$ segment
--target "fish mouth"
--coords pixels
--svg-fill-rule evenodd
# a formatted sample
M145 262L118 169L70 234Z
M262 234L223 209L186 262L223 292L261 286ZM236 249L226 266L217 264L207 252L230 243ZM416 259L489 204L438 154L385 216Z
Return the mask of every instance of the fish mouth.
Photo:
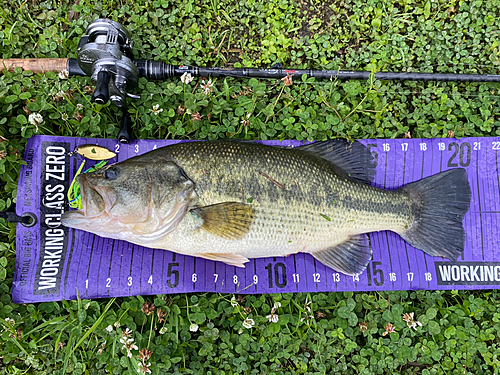
M73 210L65 212L61 220L62 220L63 225L79 229L86 229L92 222L88 219L97 219L97 222L102 223L109 221L109 210L114 202L114 200L109 198L106 190L92 184L89 180L86 174L82 174L75 177L80 187L80 195L82 208L78 210Z
M93 185L86 175L82 173L82 175L77 176L77 181L80 187L80 191L82 208L77 211L84 216L90 218L96 217L109 212L113 205L116 199L115 200L114 194L108 194L111 193L107 189L100 186Z

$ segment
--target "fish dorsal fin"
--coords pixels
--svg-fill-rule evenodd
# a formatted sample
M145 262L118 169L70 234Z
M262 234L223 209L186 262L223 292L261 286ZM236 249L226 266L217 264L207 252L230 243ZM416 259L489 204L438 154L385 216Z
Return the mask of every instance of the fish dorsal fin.
M316 252L311 254L318 260L325 265L339 272L353 276L362 273L365 269L372 256L372 252L366 235L357 235L349 237L346 241L331 248Z
M253 219L253 210L251 206L246 204L235 202L226 202L217 204L195 208L190 210L191 213L203 220L202 229L213 235L230 240L235 240L243 238L248 232Z
M245 267L245 263L249 262L249 259L243 256L238 254L224 253L197 253L196 256L215 261L223 262L229 265L238 267L243 268Z
M369 149L361 143L356 141L352 142L345 140L326 140L328 141L317 142L298 147L297 149L303 151L313 154L331 162L334 166L334 172L345 175L355 180L366 183L370 183L374 180L376 163L374 158Z

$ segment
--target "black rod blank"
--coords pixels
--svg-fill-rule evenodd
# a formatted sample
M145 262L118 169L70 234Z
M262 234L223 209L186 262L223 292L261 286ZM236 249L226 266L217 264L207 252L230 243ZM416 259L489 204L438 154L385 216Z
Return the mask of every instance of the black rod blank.
M322 70L296 69L287 69L280 67L273 67L266 69L240 68L213 68L189 66L176 66L165 63L161 61L141 60L134 60L140 76L155 80L164 80L176 76L181 76L185 73L189 73L195 77L227 77L281 79L288 75L300 77L305 73L308 78L313 77L320 80L328 80L332 79L347 80L368 80L371 73L362 71ZM389 80L434 81L478 82L500 82L500 75L466 74L422 73L401 73L379 72L374 74L375 79L380 80Z

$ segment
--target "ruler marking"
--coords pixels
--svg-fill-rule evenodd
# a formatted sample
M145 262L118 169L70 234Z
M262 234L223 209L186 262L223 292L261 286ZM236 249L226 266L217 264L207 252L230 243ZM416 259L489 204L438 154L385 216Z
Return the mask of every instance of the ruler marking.
M413 260L413 264L415 264L417 269L417 270L416 274L412 275L417 278L416 279L418 282L418 286L422 285L424 284L419 281L422 279L422 272L421 263L418 258L426 257L421 253L423 252L416 250L412 246L411 256ZM412 149L413 164L414 166L417 161L417 153L415 149L415 145L419 142L414 140L413 145ZM415 177L415 170L412 168L409 172L411 171L410 177L410 181L408 182L412 182L416 180Z
M307 291L311 288L309 288L309 283L307 275L308 273L308 269L307 265L306 258L305 254L302 253L301 258L302 256L302 261L304 265L304 276L306 289Z
M422 156L422 164L421 175L419 180L423 179L424 177L425 156L425 153L422 151L421 150ZM428 255L423 255L424 260L425 264L425 268L427 273L429 272L429 268L428 266L427 259ZM427 281L427 285L429 288L429 284L430 285L428 280L425 281ZM431 151L431 161L432 159L432 149ZM431 168L431 172L432 174L432 170Z
M108 271L108 275L107 273L108 279L111 275L111 270L112 266L111 265L114 258L113 256L114 252L114 244L115 240L113 239L112 239L108 241L108 245L110 241L111 243L111 255L109 258ZM108 290L108 297L109 295L109 288ZM109 249L109 246L108 247Z
M391 274L394 273L393 265L392 260L394 251L397 251L397 248L393 246L392 247L393 243L390 239L391 235L390 236L391 231L385 231L384 245L386 245L387 246L389 262L390 269L389 278L389 282L392 282L392 286L394 290L394 283L391 279Z
M292 281L295 285L295 288L298 293L299 290L300 276L298 282L295 282L294 274L298 274L297 269L297 265L296 254L292 254L294 261L294 271L292 275Z
M313 280L314 282L316 291L318 291L318 285L320 283L315 280L321 280L321 275L318 273L317 268L317 262L315 258L313 258L314 270Z
M132 244L132 252L131 261L130 263L128 275L131 276L132 274L132 269L134 261L134 258L136 246L135 244ZM128 276L126 276L125 281L128 288L128 294L131 295L131 288L128 284Z
M166 284L166 280L164 278L165 263L165 259L168 255L168 252L166 251L162 251L162 268L160 272L160 286L162 293L164 290L166 294L167 292L167 291L165 286ZM153 277L153 284L155 281L155 277Z
M70 268L72 264L72 260L74 249L75 243L76 231L72 231L71 240L71 245L69 249L69 254L66 267L66 273L64 279L64 290L63 295L67 297L67 285L70 272Z
M217 262L213 262L214 266L214 274L213 276L215 281L215 275L218 274L217 269ZM214 287L215 291L217 291L217 284L218 283L214 282L215 288Z
M153 253L151 265L150 269L150 273L147 280L147 283L149 283L150 278L154 273L155 267L154 269L155 262L155 258L157 250L158 249L153 249ZM153 284L154 280L152 279L151 278L152 282L150 284L150 292L153 293Z
M90 288L90 279L89 281L90 272L91 268L90 265L92 261L93 253L91 250L88 263L87 272L86 285L88 285L88 288L86 288L86 296L90 295L88 293L88 292ZM93 249L96 236L95 235L91 235L92 240L92 244L91 248Z
M238 285L239 281L237 274L236 266L233 266L233 270L234 274L233 277L233 281L232 279L234 286L234 292L235 294L238 290ZM237 283L234 283L234 276L236 276L237 278Z
M488 200L485 199L484 206L489 206L488 201L491 197L492 191L491 192L492 187L490 187L490 181L488 173L486 173L486 179L485 177L486 184L485 188L486 196ZM494 218L494 215L487 215L486 218L487 218L486 222L487 228L486 233L490 235L490 239L493 232L492 224L494 219L496 222L496 218ZM476 169L479 173L479 165L480 167L479 158L479 152L476 147ZM483 239L482 243L483 247L483 254L482 261L484 262L487 256L484 250L484 245L485 241ZM471 146L471 155L474 148L472 145L477 144L477 140L474 144L474 141ZM488 163L488 155L487 151L484 160ZM486 246L492 242L487 238ZM472 154L471 157L472 159Z
M197 276L198 276L196 271L197 261L198 258L197 257L193 257L193 270L191 274L191 280L193 284L193 287L194 291L197 291L196 285L197 281L195 281L193 281L194 274L196 274L196 280L197 280Z
M478 205L479 211L483 211L481 209L482 204L481 190L482 184L480 183L479 172L479 164L480 163L476 164L476 180L477 178L476 185L477 183ZM477 215L476 213L476 217L479 217L480 225L480 235L481 243L482 259L484 259L484 245L483 228L483 224L482 215ZM474 258L474 251L473 253L472 252Z
M253 260L254 271L253 273L255 276L257 273L257 264L256 264L257 262L255 257ZM254 290L257 294L258 290L258 283L253 283L254 285ZM252 276L252 283L253 281L253 275Z
M119 277L121 269L121 261L122 255L121 257L122 250L120 250L120 241L118 240L113 240L112 243L112 252L113 256L111 260L111 266L109 278L112 275L118 275L118 278ZM121 287L119 282L115 284L116 286L118 291L120 291Z
M98 263L96 268L93 269L97 269L97 276L96 278L97 280L96 285L97 283L96 294L100 296L100 289L101 289L100 285L101 265L103 253L103 243L105 242L103 238L99 237L97 237L97 251L93 252L94 253L98 254L98 258L96 257ZM108 291L104 288L102 294L108 294Z
M389 257L390 273L394 273L393 262L393 251L399 257L398 251L397 250L397 246L391 246L394 245L394 241L389 241L390 234L388 234L393 232L386 231L386 236L388 253ZM393 169L392 181L393 179L392 185L394 186L397 181L396 180L396 167L395 167L391 169ZM386 156L385 169L385 174L387 180L388 170L388 159ZM394 161L396 161L397 155L397 151L394 147L392 152L394 155ZM394 283L390 278L391 276L389 275L389 281L392 281L392 286L394 290ZM387 188L387 186L383 187Z
M247 268L246 266L243 270L244 274L243 281L243 285L242 283L243 288L245 288L250 285L253 285L251 284L247 284ZM253 275L251 278L253 282Z
M136 253L136 256L139 255L139 260L133 263L137 265L132 268L130 278L132 279L126 281L131 283L130 287L131 293L135 294L140 293L141 288L142 284L143 271L146 270L147 265L148 261L148 256L150 256L152 250L148 248L141 246ZM141 266L137 267L138 263Z
M172 277L175 281L175 273L172 272L168 280L167 281L167 287L170 293L173 293L177 290L178 286L179 285L174 285L173 287L169 287L168 284L169 280L172 280ZM171 270L174 271L173 266L174 263L178 263L176 262L177 258L177 253L173 252L172 253L172 259L170 263L172 264ZM179 280L180 278L180 272L179 274ZM180 262L179 263L180 265ZM180 280L179 281L180 283Z
M82 241L76 246L81 249L78 264L82 264L83 248L85 248L85 243L89 244L88 243L89 239L89 236L84 233L80 236L82 237ZM82 273L80 273L80 267L76 267L76 279L75 283L77 286L80 279L80 275L82 275ZM88 269L87 267L87 280L88 278ZM80 291L77 292L80 293ZM87 289L86 287L85 290Z
M407 244L406 241L403 241L404 245L404 248L407 262L408 270L406 277L404 280L409 283L409 287L411 290L412 286L414 274L412 278L409 276L412 272L411 268L411 264L408 252ZM406 179L407 158L408 149L405 153L404 151L403 160L403 174L402 185L403 187L406 183L405 179Z

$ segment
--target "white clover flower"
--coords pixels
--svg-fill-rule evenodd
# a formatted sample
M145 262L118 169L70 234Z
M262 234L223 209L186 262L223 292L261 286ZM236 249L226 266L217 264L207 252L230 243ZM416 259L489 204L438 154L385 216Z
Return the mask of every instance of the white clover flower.
M127 355L130 359L132 356L131 349L138 350L138 348L135 343L133 338L127 339L124 337L123 336L120 340L120 341L123 345L122 349L126 349L127 351Z
M150 113L151 112L156 115L157 115L163 111L163 109L161 108L159 108L159 104L155 104L157 105L154 105L152 109L150 109Z
M151 373L151 370L149 368L151 365L152 364L148 362L148 364L142 363L141 363L138 365L139 367L137 371L139 373L144 373L142 374Z
M415 321L413 325L410 327L413 328L416 330L417 330L417 326L422 326L422 323L418 322L420 321Z
M112 325L116 328L119 328L121 326L119 322L117 321Z
M311 303L311 301L308 301L308 297L306 297L305 306L304 304L304 309L309 312L311 312L311 307L309 306Z
M243 330L241 327L238 331L238 334L242 334Z
M159 332L159 333L163 335L164 334L167 332L167 328L166 327L162 327Z
M39 113L33 113L29 115L29 123L37 127L43 122L43 116Z
M15 320L11 318L5 318L5 321L12 326L14 326L15 322Z
M412 328L416 330L417 330L417 326L422 326L422 325L419 321L415 321L414 318L414 312L410 312L412 313L405 313L403 316L403 320L407 323L408 327Z
M199 326L199 325L195 323L191 323L189 330L192 332L196 332L198 330Z
M212 80L208 80L206 83L205 80L202 80L202 84L200 87L204 90L204 94L207 95L211 94L213 90L212 88L213 86Z
M243 326L244 327L248 329L252 328L255 324L254 320L249 318L248 318L244 320L242 324Z
M62 113L61 118L63 121L67 121L69 117L67 113Z
M185 84L189 84L193 80L193 76L190 73L186 72L181 76L181 82Z
M98 351L98 353L100 356L103 352L106 346L107 341L105 340L101 347Z
M126 328L126 330L122 332L122 337L130 337L132 333L132 331L128 328Z
M281 303L279 302L275 302L274 305L273 309L276 310L281 307Z
M108 325L106 328L106 329L110 334L113 330L113 326L112 325Z
M63 69L65 70L60 71L58 75L60 79L68 79L69 77L69 71L67 69Z
M132 358L132 355L131 350L133 349L138 350L138 349L137 345L133 344L132 344L129 350L127 350L127 356L130 358Z
M278 314L276 314L272 313L272 314L266 316L266 317L269 321L270 322L277 323L279 321L279 317Z
M231 299L231 304L234 308L235 307L239 305L234 295Z
M80 103L79 102L76 106L76 109L79 111L83 109L83 105Z

